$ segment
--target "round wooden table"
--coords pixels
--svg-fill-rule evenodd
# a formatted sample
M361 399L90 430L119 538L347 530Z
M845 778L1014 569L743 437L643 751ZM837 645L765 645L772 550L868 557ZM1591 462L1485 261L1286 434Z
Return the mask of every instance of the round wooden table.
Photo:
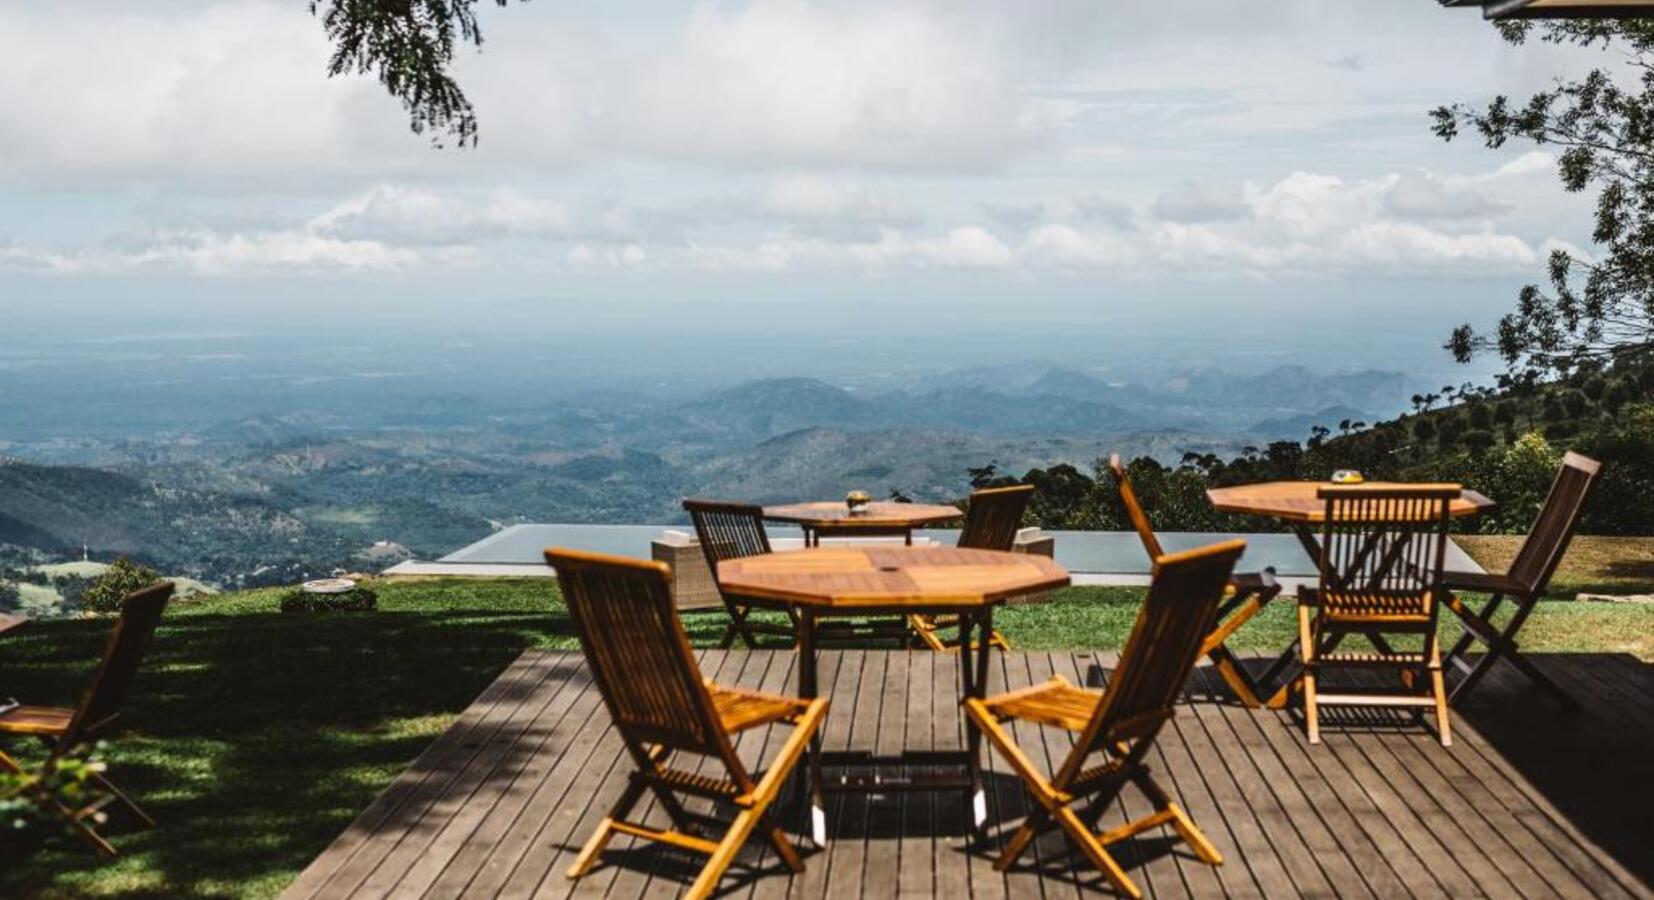
M1208 489L1207 495L1214 508L1221 512L1262 516L1278 519L1290 525L1313 562L1319 559L1321 549L1313 527L1325 523L1326 501L1318 498L1317 493L1322 487L1334 486L1332 482L1310 481L1275 481ZM1464 489L1459 498L1450 502L1450 514L1455 518L1477 515L1495 506L1495 502L1476 491ZM1384 488L1419 486L1407 483L1368 481L1365 486Z
M869 503L862 511L852 513L844 501L819 501L764 507L764 516L767 520L797 524L803 529L806 547L818 547L821 536L903 536L911 545L913 530L958 520L964 513L954 506L883 501Z
M960 622L959 660L963 696L985 698L993 608L1011 597L1069 585L1069 573L1050 558L1038 555L951 547L837 546L767 554L720 562L717 573L722 589L756 605L796 610L799 619L800 693L807 699L819 695L817 624L822 617L891 614L956 614ZM946 751L879 758L869 754L837 754L825 761L818 742L812 745L810 767L816 836L824 839L822 790L880 793L895 790L966 789L975 825L985 821L985 796L981 791L980 734L967 723L967 746L963 752ZM905 766L957 767L963 771L912 776L843 776L825 785L820 774L824 762L871 767Z

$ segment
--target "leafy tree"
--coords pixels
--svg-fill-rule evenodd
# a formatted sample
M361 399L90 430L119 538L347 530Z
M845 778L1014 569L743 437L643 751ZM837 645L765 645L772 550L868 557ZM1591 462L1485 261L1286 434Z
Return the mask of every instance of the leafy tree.
M400 100L409 115L411 129L417 134L433 131L432 142L440 147L445 137L460 146L475 145L479 128L472 105L448 72L457 46L467 43L480 48L483 40L475 12L480 0L310 0L310 13L319 16L334 49L328 64L329 77L347 73L374 74L389 93ZM501 8L508 0L493 0Z
M1531 283L1519 291L1516 310L1502 318L1494 335L1478 333L1467 323L1454 331L1445 346L1462 362L1484 351L1496 351L1512 369L1563 374L1585 365L1647 357L1654 348L1654 111L1654 19L1566 19L1499 23L1504 39L1520 45L1536 34L1545 42L1619 50L1630 78L1599 66L1577 80L1561 81L1518 105L1502 94L1480 109L1461 104L1436 108L1432 113L1435 134L1450 142L1464 129L1473 129L1491 149L1519 139L1561 148L1557 171L1567 191L1598 191L1592 239L1598 249L1588 258L1559 248L1549 256L1547 288Z
M80 597L80 607L90 611L100 613L111 613L118 612L126 595L162 580L156 571L132 562L124 556L111 563L110 568L91 582Z
M17 608L20 598L20 592L17 584L10 581L0 581L0 610Z

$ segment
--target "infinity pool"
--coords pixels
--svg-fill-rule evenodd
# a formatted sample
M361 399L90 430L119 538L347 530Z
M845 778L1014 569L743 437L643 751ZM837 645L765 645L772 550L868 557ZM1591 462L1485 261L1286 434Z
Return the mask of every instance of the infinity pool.
M543 549L552 546L646 558L650 556L650 542L667 530L689 531L689 526L556 524L524 524L509 527L440 559L440 564L477 565L541 565ZM1106 575L1147 575L1149 562L1135 534L1126 532L1050 531L1055 540L1055 559L1072 573ZM1228 534L1222 533L1161 532L1161 541L1167 551L1177 551L1236 537L1244 538L1249 544L1239 568L1254 571L1273 566L1280 577L1315 577L1314 565L1293 535L1281 533ZM1456 545L1449 543L1447 564L1449 569L1481 571ZM915 533L950 546L956 539L958 530L928 530ZM801 539L797 528L778 527L769 529L772 539Z

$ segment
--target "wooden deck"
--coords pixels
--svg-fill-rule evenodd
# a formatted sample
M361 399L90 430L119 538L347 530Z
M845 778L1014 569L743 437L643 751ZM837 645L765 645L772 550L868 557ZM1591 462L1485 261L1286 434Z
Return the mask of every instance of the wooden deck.
M1622 655L1539 656L1542 666L1585 701L1585 710L1568 714L1524 686L1503 666L1455 718L1455 745L1444 749L1420 726L1326 720L1323 746L1309 747L1291 713L1255 711L1211 701L1222 685L1208 667L1197 671L1189 703L1164 733L1153 756L1157 771L1227 858L1221 867L1206 866L1153 831L1120 847L1122 864L1153 896L1331 896L1654 897L1654 826L1654 668ZM629 766L577 655L530 651L519 660L292 884L284 897L390 897L666 896L681 890L700 865L668 850L616 841L603 866L576 883L562 873L616 793ZM830 794L830 846L806 851L806 873L792 877L754 843L723 883L725 896L1080 896L1104 890L1100 878L1053 833L1040 841L1023 868L1001 875L965 837L961 795L911 793L871 799ZM840 651L824 653L821 676L833 699L825 734L827 749L879 751L957 747L961 728L954 658L925 652ZM1107 653L1010 653L996 657L991 691L1062 675L1078 683L1100 684L1113 660ZM791 652L705 652L702 669L719 682L789 692L795 676ZM994 758L988 783L990 825L1018 818L1028 809L1019 785ZM1018 727L1018 737L1039 762L1048 763L1067 751L1065 734ZM761 728L740 738L742 756L759 761L780 745ZM781 807L789 830L803 833L803 809L796 783ZM1142 800L1127 789L1124 813L1142 815ZM1117 806L1103 822L1124 820Z

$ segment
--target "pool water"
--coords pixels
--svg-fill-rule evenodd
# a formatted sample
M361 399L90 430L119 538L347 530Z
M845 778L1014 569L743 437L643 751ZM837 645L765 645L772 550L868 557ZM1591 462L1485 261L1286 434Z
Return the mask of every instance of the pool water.
M665 530L690 531L686 525L525 524L510 526L478 542L441 558L440 563L477 565L498 564L507 565L542 564L542 551L549 546L645 558L650 556L650 543ZM1079 574L1146 575L1150 563L1136 535L1129 532L1048 531L1055 540L1055 559L1071 572ZM1226 533L1160 532L1161 543L1169 553L1239 537L1249 542L1238 568L1254 572L1270 566L1282 577L1315 577L1315 566L1293 535L1284 533L1230 534ZM1448 569L1481 571L1457 545L1448 544ZM956 542L958 530L922 530L914 533L948 546ZM772 539L799 541L802 532L789 526L769 528Z

